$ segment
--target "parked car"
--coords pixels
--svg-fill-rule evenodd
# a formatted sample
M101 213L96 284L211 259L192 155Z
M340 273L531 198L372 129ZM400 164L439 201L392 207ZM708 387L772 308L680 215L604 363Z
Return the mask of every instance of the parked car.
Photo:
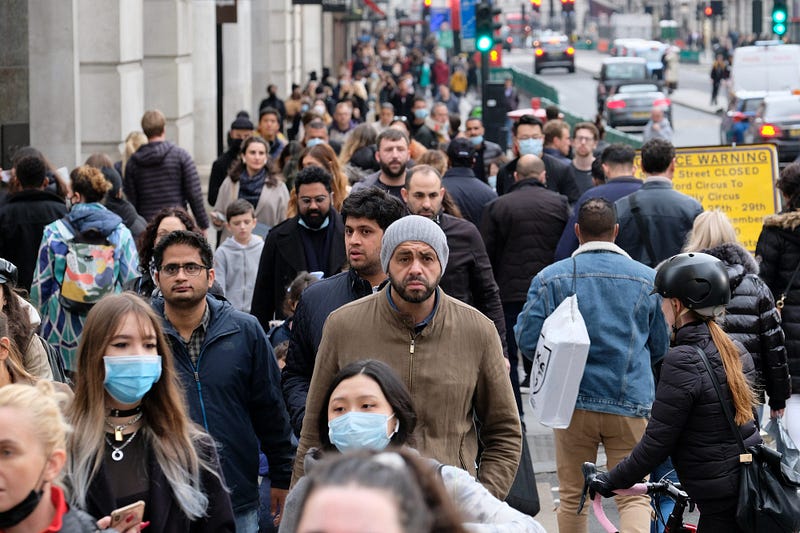
M744 135L764 98L767 93L760 91L740 91L734 94L732 93L729 99L728 110L722 118L720 126L720 142L724 145L734 143L740 143L744 142Z
M534 41L534 70L537 75L545 68L567 68L568 72L573 73L575 72L574 56L575 50L566 36L562 35L555 35Z
M771 94L764 97L744 136L745 143L773 143L777 148L779 164L787 164L792 162L800 156L800 95L788 94Z
M623 83L638 82L648 82L647 63L645 59L640 57L615 57L611 58L606 58L602 61L600 72L593 78L598 81L596 95L598 112L603 112L605 108L605 100L608 95L616 92L616 87Z
M655 107L662 107L665 116L671 123L671 101L665 93L661 91L659 85L652 83L632 83L617 85L614 94L608 96L605 102L605 115L606 123L612 127L630 127L643 128L650 119L651 110Z

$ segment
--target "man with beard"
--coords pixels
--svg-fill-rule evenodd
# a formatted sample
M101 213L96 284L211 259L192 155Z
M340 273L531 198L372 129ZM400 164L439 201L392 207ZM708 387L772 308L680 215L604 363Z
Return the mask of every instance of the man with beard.
M360 299L332 312L326 321L309 390L298 452L294 465L294 482L304 474L303 458L308 448L320 446L319 419L325 396L337 372L348 364L368 357L385 362L396 371L410 391L417 411L418 421L415 437L421 454L464 469L474 475L496 498L505 499L519 465L522 433L499 337L493 324L479 311L445 294L437 288L448 263L449 252L445 234L431 219L411 214L391 224L384 233L380 253L382 269L388 274L390 282L380 292ZM385 429L393 424L384 418L378 422ZM476 431L475 418L480 422L480 435Z
M285 318L282 308L286 288L300 271L320 272L326 278L341 271L345 263L344 228L339 213L332 207L331 175L321 167L309 166L300 171L296 177L294 185L298 201L298 215L282 222L271 229L267 236L261 256L255 284L251 312L258 319L265 331L269 330L269 323L275 314L280 319Z
M350 194L344 201L341 213L345 229L344 237L347 256L350 268L346 271L312 285L304 291L295 311L285 368L282 373L282 384L284 396L294 431L299 437L305 412L306 399L325 320L331 312L348 303L378 291L387 280L380 261L381 239L387 227L406 213L401 201L375 187Z
M378 136L376 158L382 170L368 176L362 181L355 184L352 188L352 192L375 186L387 192L396 198L401 199L401 191L405 184L406 166L409 160L409 139L403 132L389 127Z
M154 250L155 278L163 296L153 300L153 307L164 320L164 332L171 345L176 373L183 387L193 422L204 427L217 442L226 485L230 488L236 523L236 531L257 532L259 447L266 456L270 465L271 505L273 512L281 510L288 491L294 449L288 417L280 394L279 371L271 347L264 332L253 317L235 310L229 303L206 294L214 281L213 254L207 241L201 235L187 231L175 231L163 238Z
M495 281L491 265L481 236L476 226L464 219L447 214L442 211L442 203L445 192L439 172L430 165L417 165L408 171L402 195L409 213L429 218L438 224L445 233L449 250L449 258L440 285L446 294L477 308L493 321L497 330L506 354L506 329L504 315L498 287Z

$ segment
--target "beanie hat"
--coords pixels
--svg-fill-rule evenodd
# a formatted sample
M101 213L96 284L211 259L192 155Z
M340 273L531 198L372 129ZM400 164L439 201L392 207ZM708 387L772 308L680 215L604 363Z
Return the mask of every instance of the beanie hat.
M236 118L231 125L231 130L253 130L254 126L249 117L249 113L242 111L238 113Z
M122 179L118 172L114 168L110 167L103 167L101 171L105 178L112 186L112 187L106 195L110 198L116 198L118 195L121 188L122 190Z
M389 262L395 250L401 243L409 241L419 241L429 245L435 252L440 263L442 272L446 269L449 253L446 237L441 228L431 219L417 215L407 215L390 224L383 235L380 255L382 268L387 274Z

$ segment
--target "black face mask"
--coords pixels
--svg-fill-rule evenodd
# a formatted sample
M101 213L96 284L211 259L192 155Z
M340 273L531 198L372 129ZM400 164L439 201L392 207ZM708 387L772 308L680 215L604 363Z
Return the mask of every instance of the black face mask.
M240 152L242 143L244 141L241 139L236 139L229 137L229 149L236 152L236 153Z
M4 512L0 512L0 529L7 529L20 523L28 517L36 508L40 502L43 494L43 489L31 490L27 497L19 503L8 510Z

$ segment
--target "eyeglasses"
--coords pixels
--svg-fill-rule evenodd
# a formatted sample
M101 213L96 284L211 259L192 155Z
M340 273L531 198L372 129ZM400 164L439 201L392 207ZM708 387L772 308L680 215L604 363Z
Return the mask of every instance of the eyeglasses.
M580 143L584 142L588 143L590 142L594 142L594 137L576 136L573 141Z
M326 203L330 198L329 196L325 195L321 195L314 197L298 197L298 201L305 206L309 206L313 202L319 205Z
M177 275L182 268L186 276L193 277L197 277L202 272L210 268L196 263L187 263L185 264L170 264L162 265L160 272L164 275L171 277Z
M406 116L394 116L392 120L395 121L399 121L405 123L409 120L408 119Z

